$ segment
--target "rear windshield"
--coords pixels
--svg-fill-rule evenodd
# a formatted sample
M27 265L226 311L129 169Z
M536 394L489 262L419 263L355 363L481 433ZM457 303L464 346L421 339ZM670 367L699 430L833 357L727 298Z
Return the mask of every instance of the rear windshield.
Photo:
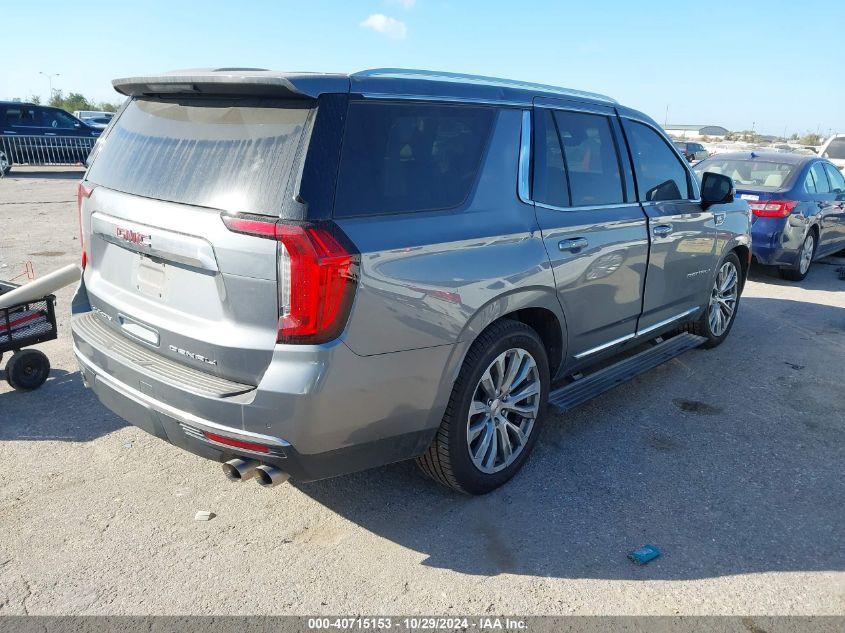
M86 178L94 183L133 195L230 211L277 215L282 206L285 189L309 110L308 103L277 100L223 101L200 100L186 101L141 99L131 101L101 146Z
M704 172L710 172L722 174L730 177L738 188L751 186L757 188L769 188L776 189L782 187L789 179L792 173L796 168L795 164L758 160L740 160L736 159L728 160L716 158L711 158L700 163L693 168L696 175L700 178Z
M483 106L400 103L372 103L359 102L350 104L343 143L334 210L336 217L363 215L400 213L458 207L466 200L475 182L496 112L494 108Z
M825 151L825 156L830 159L845 160L845 138L835 138L830 143Z

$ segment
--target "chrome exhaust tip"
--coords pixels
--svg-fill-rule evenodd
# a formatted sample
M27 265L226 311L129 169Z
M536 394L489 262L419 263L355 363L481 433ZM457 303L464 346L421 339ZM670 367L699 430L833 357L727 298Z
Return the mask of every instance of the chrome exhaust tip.
M222 464L222 468L227 478L231 481L238 482L247 480L255 476L257 467L259 467L259 462L252 460L247 460L236 458Z
M289 474L284 472L277 468L268 465L262 464L255 469L254 473L257 483L263 487L271 488L283 483L289 479Z

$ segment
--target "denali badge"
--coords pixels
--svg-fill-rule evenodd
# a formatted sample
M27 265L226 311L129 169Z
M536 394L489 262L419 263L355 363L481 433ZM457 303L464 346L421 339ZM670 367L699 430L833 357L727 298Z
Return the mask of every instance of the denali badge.
M99 308L95 306L92 306L92 311L110 322L114 319L113 318L105 312Z
M151 246L151 236L137 231L121 227L116 227L116 234L117 238L130 243L143 246Z
M177 353L197 361L214 366L217 365L217 361L181 348L179 348L173 345L169 345L170 351Z

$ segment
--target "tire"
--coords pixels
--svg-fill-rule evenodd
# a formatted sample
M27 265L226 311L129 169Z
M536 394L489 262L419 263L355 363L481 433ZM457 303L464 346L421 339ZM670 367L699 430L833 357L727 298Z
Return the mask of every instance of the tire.
M779 272L782 278L792 281L803 281L808 274L817 249L818 243L817 237L814 230L810 230L805 238L801 248L798 253L796 264L790 268L780 268Z
M502 320L488 327L470 347L453 388L442 422L429 448L417 461L422 471L438 482L459 492L474 495L486 494L504 484L516 474L530 454L536 442L545 412L549 391L549 368L546 350L536 331L522 323L512 320ZM511 367L515 371L512 388L507 387ZM489 399L498 391L504 391L505 398ZM481 381L486 375L489 379L485 388ZM530 394L535 385L539 388L539 393ZM529 393L518 400L512 398ZM471 403L476 412L470 414ZM505 441L511 449L506 451ZM474 429L475 437L469 438Z
M738 309L743 285L742 270L737 254L730 252L722 259L717 268L710 294L710 300L698 320L690 324L686 330L708 340L701 346L708 349L720 345L727 337L733 326ZM732 294L720 289L728 280L727 276L723 277L723 270L730 270L731 266L733 271L733 300L729 299ZM721 302L722 305L718 308L722 321L713 318L713 312ZM726 314L728 308L732 308L730 314ZM717 296L722 297L722 301L717 300Z
M10 172L12 167L12 163L11 159L6 151L0 145L0 176L6 176Z
M39 388L46 381L50 371L50 362L46 355L35 349L26 349L14 353L9 360L5 369L7 382L16 390L29 391Z

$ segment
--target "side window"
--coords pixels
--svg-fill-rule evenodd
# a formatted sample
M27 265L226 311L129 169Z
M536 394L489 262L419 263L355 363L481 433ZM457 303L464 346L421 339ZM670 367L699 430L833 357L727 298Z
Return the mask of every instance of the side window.
M538 107L535 111L534 128L534 151L532 199L537 202L559 207L570 207L570 200L563 159L563 153L551 110Z
M495 119L496 109L491 107L437 104L356 102L349 105L341 154L334 210L335 216L373 215L453 208L463 204L474 185Z
M41 124L36 114L35 108L28 106L21 106L19 107L9 107L7 110L7 123L12 126L19 127L37 127Z
M829 163L824 163L824 167L827 173L831 186L834 191L838 190L839 194L845 192L845 177L836 167Z
M816 191L815 181L812 170L808 170L804 183L805 190L809 193L813 194L818 192Z
M689 190L686 170L661 136L646 125L630 120L626 126L639 190L640 202L679 200L689 198Z
M76 121L68 114L60 109L43 109L43 126L46 127L56 129L74 129Z
M554 116L563 149L571 197L572 206L583 206L623 203L623 193L618 156L609 121L606 116L566 111L555 111Z
M831 189L826 175L824 171L824 164L821 162L814 162L811 168L811 172L815 183L816 193L823 194L830 193Z

